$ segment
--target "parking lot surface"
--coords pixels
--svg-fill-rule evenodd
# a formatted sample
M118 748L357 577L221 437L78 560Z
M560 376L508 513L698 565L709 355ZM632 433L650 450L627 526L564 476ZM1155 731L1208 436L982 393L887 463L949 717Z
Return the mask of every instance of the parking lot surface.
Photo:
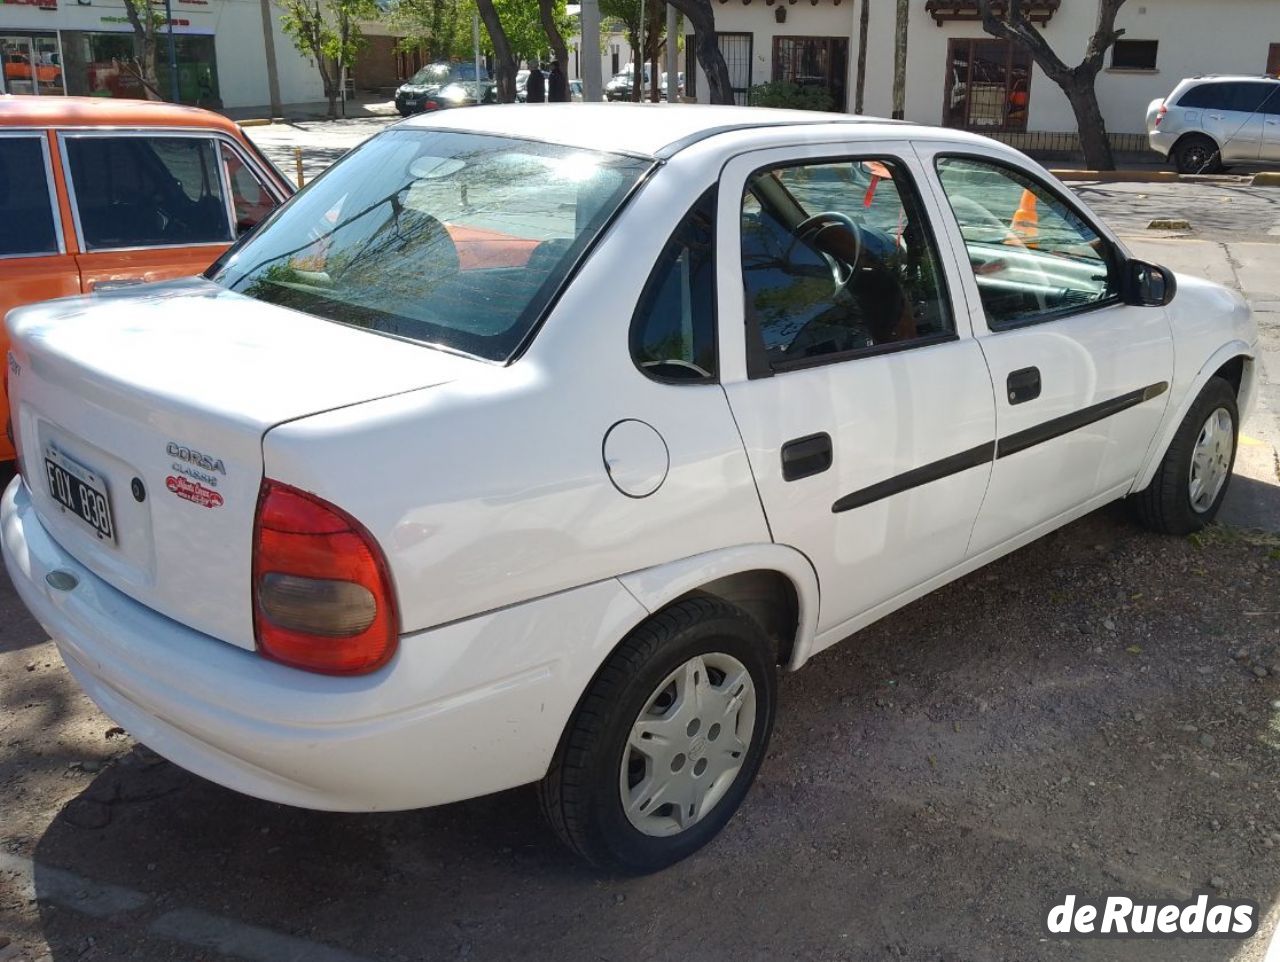
M0 959L105 960L580 960L1186 960L1261 962L1280 911L1280 519L1274 447L1280 439L1280 392L1269 379L1246 435L1224 525L1187 539L1157 537L1137 527L1120 504L1094 514L888 617L783 681L775 737L757 784L724 834L701 854L657 876L639 879L601 878L564 852L541 821L533 792L527 788L424 812L336 815L297 810L240 796L178 769L136 745L83 696L4 578L0 588ZM1212 277L1245 292L1257 311L1272 372L1280 376L1280 230L1280 189L1248 196L1248 224L1208 214L1241 201L1231 184L1184 194L1180 185L1080 185L1076 188L1144 257ZM1064 889L1179 899L1205 889L1261 903L1260 934L1247 942L1143 940L1114 942L1049 939L1041 929L1046 912ZM384 122L357 121L253 129L253 137L290 174L294 145L317 171ZM1186 235L1152 234L1136 224L1134 188L1155 209L1184 211L1193 228Z

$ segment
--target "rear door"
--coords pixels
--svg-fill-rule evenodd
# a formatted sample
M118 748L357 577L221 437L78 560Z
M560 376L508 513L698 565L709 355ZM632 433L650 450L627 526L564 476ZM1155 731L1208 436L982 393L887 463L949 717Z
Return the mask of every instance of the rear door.
M1248 163L1257 161L1260 155L1263 133L1263 118L1258 109L1267 94L1266 83L1240 81L1236 82L1221 82L1204 85L1208 99L1203 115L1204 130L1219 144L1223 163Z
M947 226L967 253L970 267L964 282L974 314L976 334L995 386L997 443L991 481L968 553L976 556L1090 505L1123 495L1144 462L1167 403L1173 363L1172 334L1164 308L1126 306L1117 295L1121 253L1076 203L1009 158L973 147L958 155L943 145L919 144L918 148L936 174L935 184L955 216Z
M234 239L229 190L216 136L206 131L65 131L58 136L81 252L77 257L84 293L197 274L206 269Z
M66 253L47 133L39 130L0 131L0 301L0 363L7 363L8 338L3 322L4 316L14 307L51 298L79 293L79 278L74 259ZM14 458L14 450L6 432L0 430L0 463ZM0 391L0 428L8 421L8 404Z
M937 214L919 188L922 173L908 143L808 146L751 153L731 161L722 175L720 224L724 256L720 291L722 340L728 325L745 326L747 375L724 384L746 447L774 540L804 552L817 572L822 591L818 626L832 642L854 627L852 620L961 562L988 480L993 452L994 417L991 381L964 311L954 309L950 293L959 288L954 259L942 255L931 222Z

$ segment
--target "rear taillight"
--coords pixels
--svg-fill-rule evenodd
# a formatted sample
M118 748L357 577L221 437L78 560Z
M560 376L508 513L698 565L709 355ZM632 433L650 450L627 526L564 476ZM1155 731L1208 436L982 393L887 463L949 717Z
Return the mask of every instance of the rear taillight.
M1168 113L1168 108L1162 103L1156 113L1154 123L1156 127L1159 127L1166 114Z
M382 667L395 653L399 628L393 588L384 555L368 531L350 515L316 496L268 479L262 485L254 527L253 594L255 637L261 654L294 667L329 674L362 674Z

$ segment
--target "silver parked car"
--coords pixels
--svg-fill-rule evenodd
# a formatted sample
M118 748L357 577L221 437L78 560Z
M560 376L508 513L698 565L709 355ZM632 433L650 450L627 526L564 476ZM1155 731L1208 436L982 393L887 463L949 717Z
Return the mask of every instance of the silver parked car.
M1205 76L1182 80L1166 98L1152 101L1147 110L1146 123L1151 148L1171 160L1180 173L1219 172L1233 164L1280 163L1280 79L1255 76Z

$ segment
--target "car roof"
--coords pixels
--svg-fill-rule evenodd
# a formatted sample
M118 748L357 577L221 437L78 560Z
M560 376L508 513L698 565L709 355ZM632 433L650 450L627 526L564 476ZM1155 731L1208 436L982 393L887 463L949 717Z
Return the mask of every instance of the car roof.
M397 126L445 129L495 135L664 159L693 144L721 134L764 128L841 125L857 129L859 140L902 136L904 122L849 114L748 107L652 103L561 103L526 105L492 105L480 110L459 110L416 115Z
M95 97L36 96L30 95L2 95L0 99L0 127L123 127L212 128L234 133L238 131L237 125L226 117L206 110L163 102Z
M1187 78L1181 83L1202 83L1255 81L1269 81L1275 83L1280 83L1280 78L1264 75L1210 74L1212 75L1200 75L1193 77Z

